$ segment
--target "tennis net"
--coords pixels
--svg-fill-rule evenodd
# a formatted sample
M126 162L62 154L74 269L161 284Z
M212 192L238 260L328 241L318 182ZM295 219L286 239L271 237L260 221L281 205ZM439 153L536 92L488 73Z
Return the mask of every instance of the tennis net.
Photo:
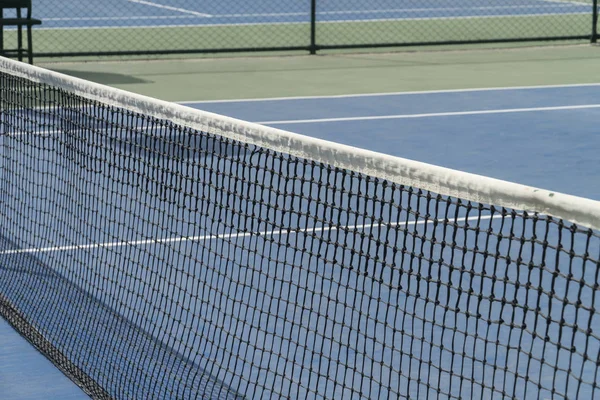
M600 266L600 206L598 202L482 177L323 141L159 101L0 58L0 314L93 398L503 398L592 397L600 395L600 297L598 293Z

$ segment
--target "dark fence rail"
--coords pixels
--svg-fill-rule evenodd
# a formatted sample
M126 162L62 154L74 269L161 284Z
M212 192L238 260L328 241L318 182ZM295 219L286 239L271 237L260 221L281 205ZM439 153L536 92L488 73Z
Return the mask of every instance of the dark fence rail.
M205 2L193 0L33 0L34 16L43 20L43 25L33 32L36 56L77 56L167 54L302 50L315 54L319 50L431 45L556 40L597 40L597 0L320 0L268 0L254 1L224 0ZM16 31L6 31L5 41L16 41Z

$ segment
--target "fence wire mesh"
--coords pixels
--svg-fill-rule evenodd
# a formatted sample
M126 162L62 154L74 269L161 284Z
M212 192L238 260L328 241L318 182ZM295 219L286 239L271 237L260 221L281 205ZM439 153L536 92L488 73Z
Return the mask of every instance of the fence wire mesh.
M246 2L226 0L208 2L191 0L60 0L37 1L33 0L33 16L43 20L43 25L34 31L35 52L39 56L232 52L267 50L302 50L314 52L323 49L490 42L573 39L595 39L594 0L384 0L267 0ZM7 30L4 42L16 42L16 30ZM3 15L10 18L10 11Z

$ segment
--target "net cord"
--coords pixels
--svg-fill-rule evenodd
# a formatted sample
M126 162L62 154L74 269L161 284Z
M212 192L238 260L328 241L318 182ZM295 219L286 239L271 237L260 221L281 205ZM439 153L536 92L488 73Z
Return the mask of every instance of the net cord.
M87 99L165 120L203 132L215 134L232 140L244 142L339 168L353 171L399 184L469 201L548 215L600 231L600 201L592 200L455 170L314 138L187 107L114 88L0 57L0 71L35 82L59 88Z

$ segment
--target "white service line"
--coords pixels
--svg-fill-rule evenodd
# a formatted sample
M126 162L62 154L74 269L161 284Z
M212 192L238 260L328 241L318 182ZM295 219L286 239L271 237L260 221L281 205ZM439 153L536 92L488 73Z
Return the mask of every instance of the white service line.
M600 104L593 104L589 105L576 105L564 106L542 107L506 109L483 110L450 112L430 113L368 116L328 118L290 120L254 121L251 122L263 125L282 125L301 124L358 121L382 120L401 119L432 118L437 117L460 116L496 114L535 112L589 109L595 109L600 108ZM39 136L50 136L64 132L60 130L45 131L8 132L3 133L10 137L26 136L30 135ZM146 127L136 129L137 133L141 134L144 132L163 129L165 127ZM72 130L76 132L96 131L103 132L109 131L113 128L105 128L98 130L91 128Z
M328 21L324 21L320 22L321 25L326 24L358 23L365 22L380 22L403 21L425 21L448 20L466 20L489 19L513 19L546 16L587 15L591 12L588 11L572 11L567 12L549 12L541 13L519 14L502 14L480 15L451 16L429 17L418 17L396 18L357 19L343 19Z
M298 231L283 229L258 232L251 232L185 237L160 238L134 241L127 241L87 244L64 246L37 248L17 249L0 251L0 255L23 254L28 253L30 254L63 251L81 250L101 248L106 248L130 246L139 246L180 242L193 241L199 242L217 239L235 239L253 236L282 236L290 234L325 232L338 230L337 226L327 227L316 227L316 226ZM405 226L422 225L426 223L432 223L437 220L431 219L430 220L408 221L384 224L373 223L360 225L344 226L343 230L366 229L372 229L381 226ZM477 220L486 220L502 218L501 213L494 216L490 215L473 216L466 218L461 218L451 219L450 222L463 222ZM436 221L443 223L443 220Z
M0 137L1 135L5 135L8 137L32 136L42 137L51 136L52 136L56 134L61 133L61 131L55 130L51 131L30 131L8 132L0 132Z
M44 21L109 21L116 20L114 21L126 20L124 21L133 20L142 20L157 19L161 20L166 19L189 19L194 18L194 16L188 15L178 15L176 16L138 16L116 17L87 17L65 18L44 18Z
M179 24L171 25L167 24L155 25L138 25L116 26L112 25L96 26L59 27L41 28L35 30L46 30L50 31L55 30L79 30L83 29L92 30L96 29L109 30L120 30L136 28L147 29L159 29L182 28L199 28L243 26L262 26L293 25L307 24L307 22L281 22L271 23L258 22L254 23L226 23L222 24L204 23ZM10 29L11 30L15 30L18 28Z
M175 11L202 17L212 17L212 15L204 13L200 13L195 11L164 5L144 0L127 0L130 2L136 3L140 4L168 10Z
M549 111L600 108L600 104L593 104L591 105L567 106L544 107L509 109L484 110L474 111L445 112L439 113L411 114L388 115L353 117L327 118L315 119L293 120L261 121L256 123L264 125L298 124L332 122L357 121L379 120L396 119L426 118L437 117L472 115L498 114Z
M563 4L582 6L592 7L592 3L586 3L582 1L570 0L541 0L539 1L555 4Z
M66 132L71 133L101 132L105 133L115 129L119 130L121 128L114 126L116 127L98 129L92 128L86 128L70 129L67 131L58 129L54 130L44 130L36 131L32 130L28 131L10 132L0 132L0 134L4 134L9 137L30 136L38 136L42 137L58 135ZM149 126L147 127L138 127L133 130L129 131L128 130L128 134L133 132L140 135L144 134L148 132L155 132L168 129L167 127L163 126ZM122 138L124 141L128 138Z

